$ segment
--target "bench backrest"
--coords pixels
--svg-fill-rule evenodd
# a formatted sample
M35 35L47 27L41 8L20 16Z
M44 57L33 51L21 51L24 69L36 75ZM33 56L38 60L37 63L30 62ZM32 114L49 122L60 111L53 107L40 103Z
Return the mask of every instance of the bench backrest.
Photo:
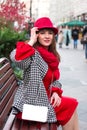
M13 101L14 95L17 88L17 81L11 66L10 63L10 61L6 58L0 58L0 128L2 127L11 109L11 108Z

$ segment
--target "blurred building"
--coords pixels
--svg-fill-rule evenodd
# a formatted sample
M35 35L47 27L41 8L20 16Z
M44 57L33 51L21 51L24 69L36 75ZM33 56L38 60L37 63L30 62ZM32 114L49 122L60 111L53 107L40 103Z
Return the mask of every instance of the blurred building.
M74 14L74 18L84 21L86 21L87 23L87 0L77 0L73 1ZM75 5L76 5L76 6L75 7Z
M50 5L50 13L52 18L55 23L56 24L60 22L63 22L68 21L69 18L72 14L72 6L71 1L73 0L53 0L55 1L51 0Z
M64 22L69 21L74 19L78 19L83 21L87 21L87 0L53 0L55 1L51 0L50 1L50 14L53 20L56 24L60 22Z
M60 22L64 22L69 21L73 19L79 19L85 21L87 21L87 0L27 0L23 1L26 3L26 11L29 16L31 15L34 19L36 19L43 16L49 16L52 20L55 25L56 25ZM24 0L20 0L22 1Z

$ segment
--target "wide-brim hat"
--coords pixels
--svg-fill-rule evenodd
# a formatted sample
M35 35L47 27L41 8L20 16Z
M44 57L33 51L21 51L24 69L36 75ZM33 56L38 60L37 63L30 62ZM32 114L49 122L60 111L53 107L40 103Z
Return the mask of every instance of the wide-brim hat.
M37 19L35 23L34 22L34 27L38 27L38 30L46 28L52 29L55 35L58 33L58 29L57 28L53 26L53 24L49 18L47 17L42 17L38 19Z

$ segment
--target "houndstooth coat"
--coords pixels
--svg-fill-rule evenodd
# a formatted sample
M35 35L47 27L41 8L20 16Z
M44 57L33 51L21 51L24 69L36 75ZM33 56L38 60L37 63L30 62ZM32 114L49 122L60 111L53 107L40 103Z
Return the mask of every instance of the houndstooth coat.
M19 111L22 112L23 110L23 104L30 104L34 105L47 106L48 108L48 117L47 122L55 122L57 121L56 116L56 115L52 106L49 101L45 88L45 87L42 80L46 74L48 70L48 66L47 64L40 55L41 54L37 51L35 51L35 54L30 57L23 60L17 61L16 62L15 55L15 51L17 50L13 50L10 55L11 60L16 63L17 66L24 70L23 79L23 84L19 86L19 87L16 93L13 104L12 107L13 105L13 113L15 114L19 112ZM61 87L61 85L57 79L55 82L54 82L49 86Z

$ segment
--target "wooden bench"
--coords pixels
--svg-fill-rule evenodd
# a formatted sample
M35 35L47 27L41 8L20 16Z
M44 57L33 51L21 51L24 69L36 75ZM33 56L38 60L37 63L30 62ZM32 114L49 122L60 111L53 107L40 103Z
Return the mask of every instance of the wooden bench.
M17 83L16 78L11 67L9 60L6 58L0 58L0 130L3 126L3 124L4 124L7 117L11 110L11 108L15 92L17 88Z
M11 66L9 60L5 58L1 58L0 61L0 130L57 130L57 127L55 123L50 124L37 122L33 122L22 120L19 119L15 117L16 116L12 114L11 109L12 104L14 96L15 93L18 87L16 78L13 71Z

